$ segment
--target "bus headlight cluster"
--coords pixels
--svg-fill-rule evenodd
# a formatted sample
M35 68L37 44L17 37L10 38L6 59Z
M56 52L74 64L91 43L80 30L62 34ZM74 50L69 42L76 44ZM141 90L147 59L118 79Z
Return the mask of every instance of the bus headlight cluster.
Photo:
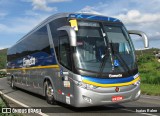
M96 89L98 87L88 84L84 83L80 81L75 81L75 83L76 85L85 89L91 89L89 90L93 89Z
M138 81L133 84L137 86L140 84L140 80L138 80Z

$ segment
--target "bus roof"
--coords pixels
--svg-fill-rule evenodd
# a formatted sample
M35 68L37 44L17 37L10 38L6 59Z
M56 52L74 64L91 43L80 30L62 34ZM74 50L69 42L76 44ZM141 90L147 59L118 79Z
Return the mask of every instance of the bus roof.
M77 19L86 19L91 20L104 21L117 22L121 22L120 20L112 17L109 17L101 15L94 14L88 13L59 13L52 15L43 21L29 32L18 41L17 41L15 45L24 39L29 35L35 30L36 30L52 21L56 19L65 17ZM13 44L12 48L14 46Z
M94 14L80 13L74 13L72 14L73 13L69 14L68 18L69 17L70 18L83 19L95 20L100 21L105 21L118 22L122 22L120 20L112 17L110 17L99 15Z
M118 22L122 22L120 20L112 17L109 17L96 14L86 13L58 13L53 15L52 15L43 21L32 30L28 33L28 34L39 27L48 23L51 22L51 21L56 19L65 17L79 19L85 19L92 20L103 21Z
M40 24L41 26L44 22L48 22L47 23L55 19L61 18L64 17L72 18L79 19L84 19L95 20L99 21L97 20L102 21L106 21L117 22L121 22L119 19L115 18L102 15L87 13L58 13L53 15L52 15L45 20Z

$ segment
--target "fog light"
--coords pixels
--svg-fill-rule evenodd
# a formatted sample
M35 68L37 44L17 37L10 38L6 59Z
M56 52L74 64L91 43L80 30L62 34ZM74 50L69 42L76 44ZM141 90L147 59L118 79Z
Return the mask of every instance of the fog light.
M88 97L83 95L83 99L89 103L92 103L92 99Z

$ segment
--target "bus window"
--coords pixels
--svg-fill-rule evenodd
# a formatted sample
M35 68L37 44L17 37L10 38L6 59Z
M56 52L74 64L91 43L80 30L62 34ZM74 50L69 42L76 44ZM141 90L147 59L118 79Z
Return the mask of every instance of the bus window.
M69 40L68 36L61 36L59 40L59 45L60 43L59 48L59 50L60 62L62 65L69 69L71 69L70 61L71 63L70 58L70 47Z

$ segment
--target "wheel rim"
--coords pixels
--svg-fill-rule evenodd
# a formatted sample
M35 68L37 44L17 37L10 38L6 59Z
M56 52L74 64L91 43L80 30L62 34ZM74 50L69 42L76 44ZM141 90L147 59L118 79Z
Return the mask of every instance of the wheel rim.
M11 81L11 86L13 89L14 84L13 86L13 78Z
M52 95L53 97L53 89L51 85L49 85L48 84L47 89L46 93L47 91L47 96L51 97Z

